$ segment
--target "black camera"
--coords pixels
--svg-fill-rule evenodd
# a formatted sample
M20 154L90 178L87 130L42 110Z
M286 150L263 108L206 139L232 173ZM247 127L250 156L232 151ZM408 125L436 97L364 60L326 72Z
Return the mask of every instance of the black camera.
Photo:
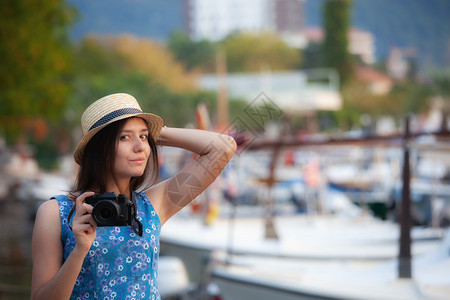
M141 223L136 219L137 213L134 201L130 201L126 195L122 194L116 195L116 193L105 193L103 194L98 194L85 198L85 203L92 205L93 207L92 215L98 226L126 226L130 225L134 227L136 222Z

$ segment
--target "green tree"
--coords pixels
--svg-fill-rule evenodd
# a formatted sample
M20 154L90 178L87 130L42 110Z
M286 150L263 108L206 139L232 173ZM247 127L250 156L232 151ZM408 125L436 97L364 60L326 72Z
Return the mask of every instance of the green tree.
M450 68L445 68L447 69L436 70L432 72L433 90L435 94L442 97L444 101L449 102L450 105Z
M352 60L348 50L348 36L350 17L351 0L328 0L324 5L323 9L325 37L323 47L324 62L326 67L334 68L338 71L340 76L341 86L345 84L352 75Z
M104 43L114 51L124 57L129 64L129 67L145 74L152 80L158 82L173 91L180 92L188 91L193 89L195 85L195 74L192 72L187 72L184 66L173 57L172 53L168 50L166 46L147 39L134 37L129 35L113 38L102 38L97 42Z
M174 32L169 38L167 45L169 49L174 55L177 60L184 64L187 70L191 70L195 68L199 68L203 70L209 71L214 70L215 66L215 60L216 44L210 41L206 40L194 41L190 39L188 35L187 35L182 32Z
M5 0L0 2L0 126L7 137L14 138L22 134L25 129L34 131L37 120L40 128L49 120L57 120L61 115L69 89L65 77L70 69L70 46L67 36L67 29L74 19L76 15L75 11L62 0Z
M322 43L309 43L307 47L303 50L303 57L302 68L320 68L324 66L323 60L323 47Z
M374 94L366 83L352 79L343 87L341 91L344 102L344 108L340 111L336 113L335 119L341 128L349 129L353 126L359 126L359 119L361 114L366 114L370 116L372 120L376 120L384 116L391 116L396 119L400 119L407 114L420 114L428 111L430 107L430 101L432 93L429 85L412 81L408 81L395 85L388 94Z
M208 102L213 106L216 95L212 93L198 91L193 88L177 91L173 89L173 81L187 80L186 86L189 81L184 70L173 78L164 75L166 70L174 63L160 51L164 51L170 56L169 50L162 48L155 52L151 52L146 42L140 43L138 47L134 47L137 57L131 58L132 52L124 51L125 49L114 47L115 41L122 42L123 38L108 40L108 46L104 45L104 40L90 37L83 40L74 50L74 74L71 80L73 93L70 97L70 102L66 113L67 119L66 125L70 131L79 126L81 114L86 107L96 99L111 93L123 92L131 94L137 98L143 110L155 113L164 118L166 123L171 126L184 126L189 123L195 124L195 107L200 102ZM151 56L162 64L161 68L154 69L154 65L144 61L138 68L139 56ZM125 47L127 43L120 43Z
M442 98L443 102L442 115L443 115L442 122L442 129L447 131L447 119L450 114L450 68L445 68L447 69L436 70L432 72L432 77L433 85L432 83L433 94Z
M230 36L223 41L221 45L226 54L228 70L230 72L259 72L263 68L269 68L272 70L286 70L298 68L301 62L301 56L298 50L291 48L278 37L269 33L258 34L238 33Z

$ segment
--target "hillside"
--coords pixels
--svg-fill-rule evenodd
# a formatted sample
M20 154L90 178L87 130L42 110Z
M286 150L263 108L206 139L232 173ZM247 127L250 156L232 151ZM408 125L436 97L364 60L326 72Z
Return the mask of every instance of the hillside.
M415 49L418 61L422 67L450 65L450 4L449 0L353 0L352 25L372 32L376 40L376 54L379 59L385 58L392 47L410 47ZM89 33L108 34L132 33L136 35L163 40L174 30L180 30L184 28L183 0L94 0L66 0L79 10L80 18L73 28L72 37L76 40ZM321 6L325 0L306 0L305 4L306 26L321 26Z
M375 0L353 0L352 19L352 25L372 32L376 40L376 54L379 59L387 56L391 47L411 47L415 49L419 62L423 68L431 65L450 66L450 1L446 0ZM307 0L306 5L307 26L321 26L321 6L325 0Z
M138 36L147 37L159 40L165 40L172 31L183 29L184 24L182 0L96 0L65 0L78 10L79 18L72 31L71 35L74 40L78 40L88 33L116 35L126 33L131 33Z

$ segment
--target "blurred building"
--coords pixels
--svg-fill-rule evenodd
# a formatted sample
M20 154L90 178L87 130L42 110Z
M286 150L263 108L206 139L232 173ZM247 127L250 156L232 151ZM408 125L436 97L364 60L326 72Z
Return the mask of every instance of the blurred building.
M371 32L356 28L351 28L349 34L349 51L351 54L358 55L365 64L371 64L375 63L375 52L374 37Z
M393 87L394 83L391 77L373 68L369 67L357 67L355 71L355 75L358 80L364 83L368 86L370 92L377 95L385 95L389 93Z
M243 99L250 104L258 98L261 93L268 97L277 106L286 112L300 114L322 110L339 110L342 105L342 99L339 90L339 77L335 70L328 69L310 69L312 70L273 72L251 73L239 73L227 74L222 83L226 82L227 93L230 97L235 98ZM198 84L202 89L214 91L218 91L221 83L217 74L207 74L199 77Z
M376 61L375 56L375 39L372 33L358 28L351 28L348 33L348 43L349 41L348 49L349 53L359 56L362 62L366 64L372 64ZM325 34L322 28L318 27L314 27L310 28L306 28L304 31L304 35L308 43L321 43L324 39Z
M403 80L407 77L410 67L407 57L412 57L411 50L405 51L397 47L393 47L390 51L389 56L386 62L386 67L388 72L390 76L397 80Z
M235 32L252 32L256 33L266 31L277 33L287 41L290 45L298 47L305 45L305 40L303 36L304 18L304 9L303 7L305 0L248 0L244 1L236 0L184 0L185 27L192 39L197 40L206 39L216 41L224 38L228 35Z

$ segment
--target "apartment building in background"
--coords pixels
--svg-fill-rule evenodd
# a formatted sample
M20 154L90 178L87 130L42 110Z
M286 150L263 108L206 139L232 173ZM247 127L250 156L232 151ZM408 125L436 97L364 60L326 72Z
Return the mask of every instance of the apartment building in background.
M184 0L185 28L192 39L197 40L206 39L214 41L218 41L235 32L251 32L255 33L264 32L272 32L278 34L293 46L299 47L305 44L302 31L305 25L304 12L304 0L217 0L213 1L207 0Z

